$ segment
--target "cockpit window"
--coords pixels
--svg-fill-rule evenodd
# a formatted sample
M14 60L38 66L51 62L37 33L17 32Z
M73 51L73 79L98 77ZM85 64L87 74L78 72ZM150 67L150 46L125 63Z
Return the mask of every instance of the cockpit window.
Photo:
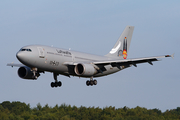
M19 50L22 51L27 51L32 52L32 50L30 49L26 49L23 48Z
M30 49L28 49L26 50L31 52L33 50Z

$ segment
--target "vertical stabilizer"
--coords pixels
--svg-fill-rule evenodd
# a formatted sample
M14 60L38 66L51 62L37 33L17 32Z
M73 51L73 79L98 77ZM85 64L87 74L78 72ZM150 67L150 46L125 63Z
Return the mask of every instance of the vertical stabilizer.
M134 26L126 26L126 27L116 43L109 53L105 56L110 57L112 57L122 59L126 59L127 57L130 45L133 32L134 28Z

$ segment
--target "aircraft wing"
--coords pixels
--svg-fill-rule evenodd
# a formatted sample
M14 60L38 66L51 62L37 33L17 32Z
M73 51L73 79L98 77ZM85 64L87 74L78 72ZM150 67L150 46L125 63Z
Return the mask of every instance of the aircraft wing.
M173 59L174 55L173 53L172 55L168 55L160 56L153 57L139 58L133 59L119 60L102 61L98 61L92 62L93 64L98 65L104 65L102 66L107 65L112 65L112 67L117 67L119 68L121 66L134 65L136 68L137 66L136 64L144 63L146 62L152 65L153 65L152 62L157 61L158 61L161 59L159 58L172 57Z
M170 55L166 55L162 56L150 57L141 58L129 59L121 60L123 59L119 60L115 60L99 61L86 61L85 63L97 65L99 66L100 64L100 66L111 65L114 67L117 65L120 66L126 65L130 65L130 64L135 66L136 68L136 64L144 63L146 62L152 65L153 65L152 62L156 61L160 61L160 58L170 57L174 58L174 54ZM77 62L65 62L64 65L72 65L74 66L78 64Z
M12 63L8 63L7 66L16 67L21 67L26 65L23 64L18 64Z

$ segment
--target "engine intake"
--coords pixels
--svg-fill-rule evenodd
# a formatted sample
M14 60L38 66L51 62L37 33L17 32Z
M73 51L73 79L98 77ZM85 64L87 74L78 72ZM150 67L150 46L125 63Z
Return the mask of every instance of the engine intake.
M33 77L33 73L29 67L20 67L18 70L18 74L20 78L25 79L35 79Z
M80 63L75 66L75 70L74 70L77 75L80 76L86 77L90 77L96 74L97 72L97 71L94 67L94 66L90 64L86 64Z

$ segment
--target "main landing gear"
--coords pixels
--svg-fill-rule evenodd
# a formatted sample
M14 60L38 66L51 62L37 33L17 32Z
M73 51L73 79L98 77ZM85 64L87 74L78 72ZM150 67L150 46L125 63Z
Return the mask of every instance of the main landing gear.
M57 79L57 75L59 74L53 73L54 78L55 82L51 82L51 86L52 88L57 87L61 87L62 85L61 81L58 81Z
M94 86L92 85L97 85L97 80L94 79L93 81L93 77L91 77L89 82L89 80L86 81L86 85L89 86L89 85Z

